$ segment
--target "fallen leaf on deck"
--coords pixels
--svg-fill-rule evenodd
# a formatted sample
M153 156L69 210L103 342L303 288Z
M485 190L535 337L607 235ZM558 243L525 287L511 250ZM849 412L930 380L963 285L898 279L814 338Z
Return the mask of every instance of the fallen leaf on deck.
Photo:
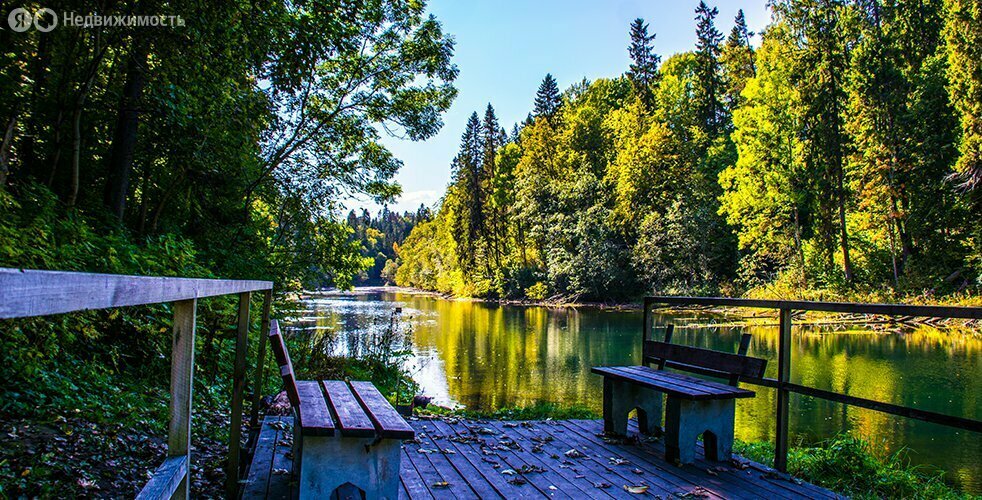
M609 460L611 464L616 465L625 465L631 463L628 460L615 457L610 457Z
M649 486L645 485L641 485L633 486L624 485L623 488L628 492L632 494L644 494L649 490Z
M289 473L289 471L290 470L277 468L272 470L273 474L278 475L284 475Z
M501 470L501 474L510 475L515 475L518 473L513 469L506 469L502 471Z
M527 484L527 480L520 476L516 477L508 480L509 483L516 485L522 485Z
M600 489L604 489L609 488L612 486L608 483L603 481L598 482L594 483L594 487Z
M432 484L433 489L434 488L445 488L449 487L449 483L445 481L443 482L437 482Z
M636 474L643 474L643 472L642 470L638 468L634 468L633 470L632 468L632 472Z
M583 453L576 449L570 449L564 453L565 456L571 458L581 458L585 456Z

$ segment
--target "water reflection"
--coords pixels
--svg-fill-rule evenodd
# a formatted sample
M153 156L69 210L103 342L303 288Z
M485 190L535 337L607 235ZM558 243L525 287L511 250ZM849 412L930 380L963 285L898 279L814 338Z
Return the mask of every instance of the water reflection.
M510 306L467 301L450 301L428 296L377 292L326 296L310 299L308 316L294 326L338 336L332 347L340 352L357 352L361 338L382 322L387 323L394 307L402 307L414 355L406 364L425 391L438 404L486 410L545 401L563 404L577 403L601 410L601 379L588 371L596 365L635 364L640 360L640 313ZM792 381L813 387L975 419L982 419L982 341L978 336L954 335L930 329L908 334L886 334L868 331L795 328L792 351ZM845 431L855 432L895 450L907 446L913 462L943 467L951 481L972 492L982 492L982 439L976 434L802 396L792 395L792 441L811 442ZM733 352L743 330L753 334L749 355L769 359L768 376L776 374L778 333L776 326L731 327L682 327L688 323L704 325L713 319L659 315L656 324L677 323L675 342ZM757 398L740 400L737 405L737 437L744 440L774 440L775 393L771 389L751 386L758 392Z

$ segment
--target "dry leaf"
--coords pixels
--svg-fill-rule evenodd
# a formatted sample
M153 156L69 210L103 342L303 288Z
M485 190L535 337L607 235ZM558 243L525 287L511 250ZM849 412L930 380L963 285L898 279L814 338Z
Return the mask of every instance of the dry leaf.
M583 453L578 450L574 448L569 450L564 453L565 456L571 458L581 458L585 456Z
M437 482L432 484L433 489L434 488L445 488L449 487L449 483L445 481L441 482Z
M628 492L634 494L644 494L648 492L649 486L645 485L641 485L633 486L624 485L623 488Z

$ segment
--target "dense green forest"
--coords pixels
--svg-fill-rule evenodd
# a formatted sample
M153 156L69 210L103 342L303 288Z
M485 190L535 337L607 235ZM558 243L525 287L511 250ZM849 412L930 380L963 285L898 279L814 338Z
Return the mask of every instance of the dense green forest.
M397 251L399 244L405 240L417 224L428 221L432 216L430 209L422 205L414 212L395 213L384 206L374 218L369 211L363 209L360 215L351 209L347 217L347 223L354 231L351 238L361 245L361 255L371 259L371 266L359 273L354 279L354 285L378 285L395 283Z
M657 39L641 18L630 25L630 66L620 77L578 82L561 93L551 74L542 81L529 118L506 134L491 107L469 119L452 166L453 178L432 221L418 225L399 250L397 284L466 295L503 298L626 299L648 292L769 295L806 297L978 293L982 261L982 6L974 0L776 0L770 4L772 19L757 39L740 12L727 36L718 28L717 10L701 3L695 11L696 48L663 58L657 54Z
M400 194L394 176L402 163L379 142L385 132L416 141L432 137L442 126L442 116L455 98L454 42L421 1L139 1L102 2L82 1L4 3L0 40L0 266L132 274L273 280L278 305L288 292L323 284L345 286L373 263L346 222L340 201L356 195L383 204ZM0 422L6 430L0 457L0 497L132 496L162 459L158 436L166 434L171 338L169 305L0 321L0 363L7 368L0 384ZM193 474L195 496L218 496L222 482L220 450L228 427L228 407L236 301L232 298L202 300L197 310L195 453L202 457ZM184 25L57 26L50 31L5 29L13 7L114 16L182 16ZM302 359L303 346L293 346L301 369L314 365Z

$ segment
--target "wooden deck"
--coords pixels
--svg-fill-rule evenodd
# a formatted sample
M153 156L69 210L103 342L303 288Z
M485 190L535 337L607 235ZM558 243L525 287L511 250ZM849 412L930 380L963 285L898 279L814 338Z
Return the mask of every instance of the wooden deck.
M782 478L767 467L738 458L729 463L707 462L699 449L695 464L679 467L665 462L663 445L657 440L627 443L610 441L598 436L603 422L590 420L504 422L448 418L411 420L418 439L404 444L402 465L400 498L630 498L641 495L653 495L665 498L839 498L834 493L810 484ZM257 458L244 486L244 498L293 499L296 494L290 480L292 417L266 417L256 451ZM632 421L632 433L636 433L636 424Z

